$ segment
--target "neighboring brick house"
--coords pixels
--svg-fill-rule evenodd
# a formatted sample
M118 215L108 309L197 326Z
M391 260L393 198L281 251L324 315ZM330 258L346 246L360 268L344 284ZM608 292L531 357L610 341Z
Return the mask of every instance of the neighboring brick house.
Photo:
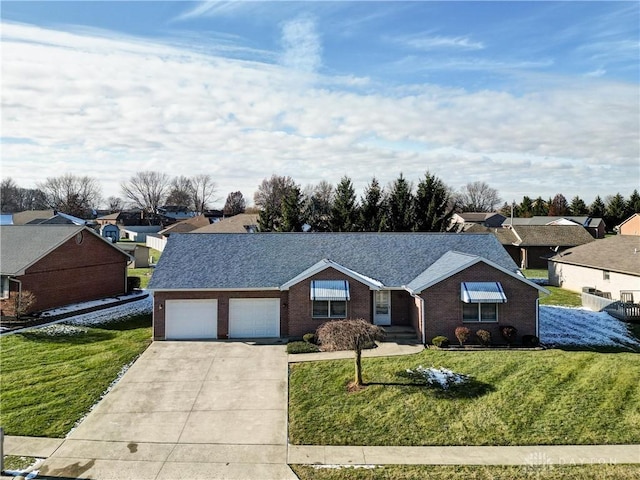
M37 311L59 307L70 304L125 294L127 290L126 280L127 274L127 264L131 259L127 254L86 227L70 225L14 225L0 227L0 241L2 297L0 304L2 315L13 315L16 296L22 291L30 291L36 296L36 302L30 311Z
M384 233L257 233L253 235L239 234L176 234L171 236L148 287L154 294L153 339L193 339L279 337L299 337L315 329L326 320L345 318L362 318L379 325L407 325L413 327L420 341L427 342L437 335L445 335L454 340L454 328L464 324L475 330L481 328L490 329L499 340L498 327L506 324L515 326L521 335L538 335L538 295L544 289L525 279L493 234Z

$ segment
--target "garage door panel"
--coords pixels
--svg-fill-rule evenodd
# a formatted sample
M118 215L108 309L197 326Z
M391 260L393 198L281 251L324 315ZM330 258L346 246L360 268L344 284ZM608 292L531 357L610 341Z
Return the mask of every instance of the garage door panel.
M245 338L280 337L280 300L277 298L255 298L253 299L230 299L229 306L229 334L230 338Z
M217 300L167 300L165 303L165 339L217 339Z

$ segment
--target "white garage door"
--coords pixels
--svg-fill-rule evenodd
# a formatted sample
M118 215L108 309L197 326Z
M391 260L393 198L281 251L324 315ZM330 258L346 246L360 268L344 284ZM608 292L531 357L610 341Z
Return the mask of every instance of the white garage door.
M167 300L165 303L165 339L217 339L217 300Z
M280 337L280 300L276 298L258 298L256 299L230 299L229 308L229 338L247 338Z

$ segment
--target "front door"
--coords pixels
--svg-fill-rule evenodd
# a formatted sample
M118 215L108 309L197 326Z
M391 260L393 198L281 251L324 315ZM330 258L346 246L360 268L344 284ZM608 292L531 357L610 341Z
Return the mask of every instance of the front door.
M391 325L391 292L388 290L382 290L378 291L375 291L374 298L374 324L384 326Z

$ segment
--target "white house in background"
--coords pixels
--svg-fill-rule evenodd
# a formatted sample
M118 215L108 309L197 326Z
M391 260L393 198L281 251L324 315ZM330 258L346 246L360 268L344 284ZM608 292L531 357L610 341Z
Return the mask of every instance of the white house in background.
M613 237L595 241L566 250L560 254L550 258L548 264L549 284L580 293L585 286L605 292L610 292L612 299L619 300L621 291L634 291L634 297L640 297L640 237L618 235Z

